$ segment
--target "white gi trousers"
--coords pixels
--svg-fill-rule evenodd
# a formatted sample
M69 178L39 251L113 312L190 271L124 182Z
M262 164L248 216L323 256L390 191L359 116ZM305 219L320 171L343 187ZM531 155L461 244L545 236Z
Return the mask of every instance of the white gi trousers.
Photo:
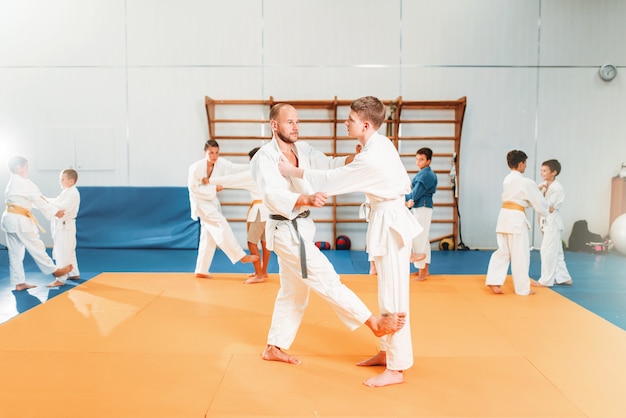
M24 228L20 223L24 217L23 215L10 213L5 212L2 218L2 228L6 233L6 241L9 259L10 283L14 286L26 282L23 260L27 250L39 268L46 275L51 274L58 269L47 253L43 242L40 238L39 231L33 222L32 227ZM31 223L31 219L27 219L27 222Z
M551 287L556 283L558 284L570 281L571 277L565 263L561 239L561 230L551 228L543 231L543 237L540 250L541 260L541 276L538 282L545 286Z
M414 263L414 267L420 269L424 268L426 264L431 264L430 228L432 219L433 209L423 206L416 208L412 208L411 211L419 224L423 227L424 231L413 238L412 245L412 253L417 254L422 253L427 255L424 259Z
M52 256L58 266L63 266L72 265L72 269L66 276L57 277L57 281L65 282L68 277L76 277L80 276L76 253L76 223L75 219L63 220L56 218L52 220L51 226L54 245L53 247Z
M299 238L290 221L267 220L267 229L272 228L272 232L266 233L278 260L279 268L280 287L276 299L267 344L286 349L290 348L295 338L308 303L310 289L314 291L330 304L340 319L351 331L365 323L372 314L363 302L347 287L343 284L331 263L314 244L315 226L312 220L305 218L298 218L296 222L305 245L307 270L307 279L302 278Z
M529 269L530 263L529 236L527 227L518 233L497 233L497 239L498 249L491 255L486 278L486 285L493 285L502 286L505 281L510 263L515 293L518 295L530 295L530 286Z
M217 209L208 214L198 207L197 212L200 219L201 228L197 260L195 269L195 273L200 274L206 274L209 270L217 245L221 248L233 264L242 259L246 254L237 241L227 220Z

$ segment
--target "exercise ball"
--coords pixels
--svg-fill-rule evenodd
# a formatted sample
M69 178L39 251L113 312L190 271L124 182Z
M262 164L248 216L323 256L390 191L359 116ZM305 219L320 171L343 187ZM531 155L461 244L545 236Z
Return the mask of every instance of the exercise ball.
M336 242L336 250L349 250L351 246L351 244L350 240L347 236L343 235L341 235L337 237Z
M613 222L610 228L610 237L614 247L617 251L626 256L626 213L616 218Z
M330 243L328 242L322 241L318 241L314 244L321 250L330 250Z

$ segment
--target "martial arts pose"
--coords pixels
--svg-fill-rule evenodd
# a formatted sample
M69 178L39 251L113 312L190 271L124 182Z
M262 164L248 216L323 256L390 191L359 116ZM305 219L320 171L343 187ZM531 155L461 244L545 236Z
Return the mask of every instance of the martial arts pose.
M391 141L377 132L385 118L385 105L377 98L369 96L353 101L346 125L350 137L358 139L362 146L362 150L349 165L325 171L302 165L296 167L287 159L283 159L279 167L282 173L291 177L292 182L305 181L314 189L330 195L364 191L370 206L366 244L370 260L374 259L378 275L378 297L380 313L387 314L393 312L407 312L405 326L397 332L383 337L380 342L380 352L373 357L358 364L363 366L386 365L386 371L364 382L367 386L383 386L404 382L403 371L413 366L413 356L409 315L410 260L412 239L423 231L405 205L405 194L410 191L410 179L396 149Z
M556 284L572 285L572 279L569 273L565 262L561 236L564 226L559 210L563 204L565 195L563 187L556 178L561 170L561 165L558 160L552 159L542 163L541 172L541 176L544 181L539 184L539 189L544 195L550 207L550 212L547 216L539 218L541 229L543 233L543 237L540 250L541 262L541 276L538 282L539 285L550 287ZM533 281L530 285L537 285Z
M205 143L204 150L205 158L196 162L189 167L188 183L191 211L191 218L195 220L200 219L201 229L197 261L195 269L195 276L199 278L212 278L208 273L217 245L221 248L233 264L239 261L246 263L258 260L258 256L246 254L238 243L226 219L222 214L217 192L222 190L222 186L211 184L210 180L212 176L218 177L241 172L250 168L248 164L236 164L219 157L219 145L215 140L210 140Z
M52 255L57 264L62 265L72 264L72 269L67 275L61 276L51 283L46 286L48 287L65 286L66 279L75 280L81 279L76 254L76 218L79 210L80 202L80 194L76 186L78 175L74 169L66 169L61 172L60 179L60 183L63 189L59 196L55 198L47 199L53 204L64 211L63 217L53 217L51 221L51 231L53 239L53 248Z
M70 264L59 269L46 252L44 244L39 235L39 224L32 212L33 207L37 208L49 219L53 216L62 217L65 213L46 200L42 195L39 189L28 177L29 168L27 160L20 156L9 157L8 164L11 175L5 192L6 202L6 208L2 216L1 225L3 231L5 231L10 267L10 281L16 291L20 291L36 287L26 282L23 262L25 251L28 251L39 268L45 274L51 274L55 277L61 277L66 275L73 269Z
M279 173L278 164L281 156L288 159L296 167L327 169L343 165L353 157L330 158L306 144L298 141L298 113L293 106L282 103L274 106L270 113L270 124L273 134L272 140L258 151L251 163L252 173L270 213L266 228L267 247L276 253L279 266L280 287L276 300L266 347L262 356L264 360L279 361L299 365L299 360L283 351L289 348L294 340L306 308L311 288L331 305L341 320L352 330L365 323L378 337L403 329L407 317L405 312L397 310L386 310L384 316L375 316L356 295L341 282L331 263L314 244L315 225L309 215L309 207L321 207L326 203L327 195L323 193L315 193L307 181L284 177Z
M417 276L414 280L421 281L426 280L429 275L429 265L431 262L430 229L433 211L433 196L436 191L438 181L436 175L430 166L433 152L430 148L419 148L416 154L416 164L419 169L418 173L414 176L411 182L411 191L405 198L410 204L412 214L414 215L418 223L424 228L424 232L413 239L412 248L413 255L424 254L424 258L414 262L414 266L419 269Z
M537 185L534 181L523 176L527 165L527 156L523 151L513 150L507 154L507 163L511 171L505 178L503 182L502 204L497 221L496 229L498 248L491 256L486 277L486 285L496 294L504 293L501 288L505 281L510 263L515 293L519 295L526 295L533 294L529 277L530 251L529 233L530 225L525 213L525 209L530 206L543 217L549 213L549 205L539 190Z

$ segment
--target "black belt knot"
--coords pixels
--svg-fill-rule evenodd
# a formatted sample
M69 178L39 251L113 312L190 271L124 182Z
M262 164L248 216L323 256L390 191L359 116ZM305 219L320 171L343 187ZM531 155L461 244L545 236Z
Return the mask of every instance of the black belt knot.
M270 214L269 218L273 220L284 221L290 221L292 224L298 235L300 247L300 261L302 274L302 278L308 278L307 271L306 256L305 245L302 237L298 230L297 221L295 221L299 218L306 218L310 215L310 211L307 210L300 213L293 219L289 219L281 215L275 214Z

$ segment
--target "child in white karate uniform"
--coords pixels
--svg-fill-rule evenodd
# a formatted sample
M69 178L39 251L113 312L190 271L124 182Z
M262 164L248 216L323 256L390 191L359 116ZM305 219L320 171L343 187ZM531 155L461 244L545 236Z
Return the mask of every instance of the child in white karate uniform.
M541 171L541 175L543 182L539 184L539 189L545 197L550 206L550 212L547 216L539 218L540 225L543 235L540 251L541 259L541 276L538 281L530 284L550 287L556 284L572 285L572 280L565 263L561 234L564 228L563 222L559 212L565 197L563 186L555 179L560 173L561 169L561 165L558 160L552 159L542 163Z
M51 231L54 243L52 254L53 259L60 265L72 264L72 269L68 274L55 278L57 279L46 286L49 287L54 287L66 285L66 279L75 280L80 279L80 273L78 267L76 252L76 218L79 210L80 202L80 194L76 186L78 175L75 169L64 169L60 175L60 183L63 190L56 198L47 199L65 212L62 217L54 217L51 221Z

